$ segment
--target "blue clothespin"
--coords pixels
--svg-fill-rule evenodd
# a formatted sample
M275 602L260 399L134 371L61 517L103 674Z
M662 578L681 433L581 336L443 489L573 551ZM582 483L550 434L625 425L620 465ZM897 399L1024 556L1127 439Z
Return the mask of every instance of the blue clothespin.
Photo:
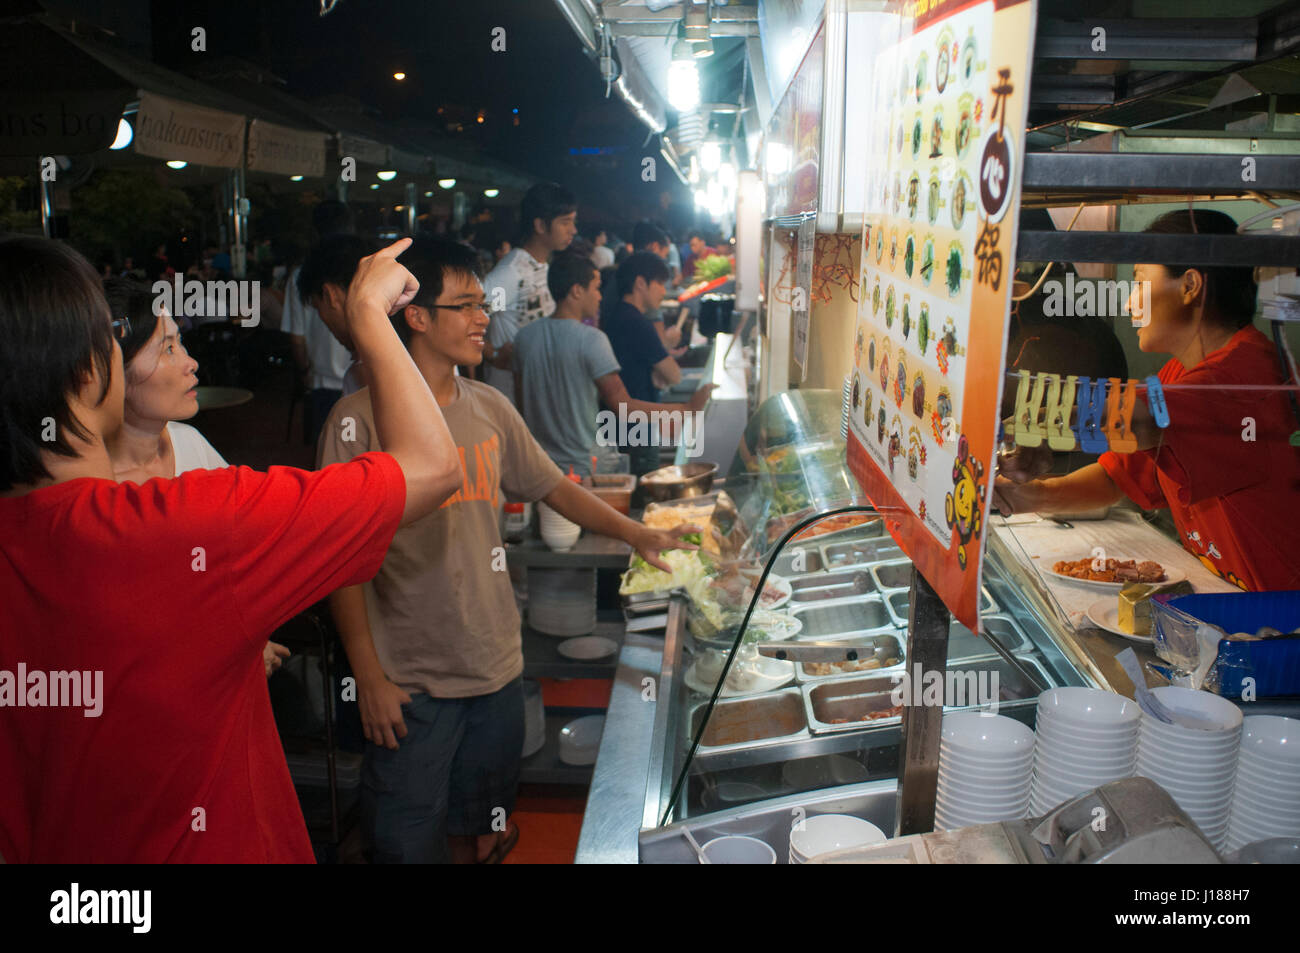
M1151 413L1158 427L1162 429L1169 427L1170 421L1167 406L1160 381L1157 376L1153 375L1146 378L1144 382L1147 389L1147 399Z
M1081 377L1079 391L1079 425L1076 432L1080 450L1087 453L1103 453L1109 449L1109 440L1102 429L1108 393L1108 383L1103 378L1093 382Z

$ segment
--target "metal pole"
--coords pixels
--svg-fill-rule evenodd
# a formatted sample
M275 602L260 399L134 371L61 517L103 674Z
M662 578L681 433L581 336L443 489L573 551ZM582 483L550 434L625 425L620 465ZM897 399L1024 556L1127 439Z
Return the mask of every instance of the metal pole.
M246 218L248 201L245 196L244 169L231 169L232 218L233 230L231 251L232 269L235 278L242 279L246 274L246 255L247 227Z
M417 188L415 182L409 182L405 184L406 218L406 230L408 235L413 237L416 233L417 221Z
M37 174L40 186L40 208L43 233L46 238L54 238L53 209L53 182L45 180L43 170Z
M908 677L901 722L900 766L896 816L896 836L930 832L933 828L943 705L928 705L919 703L930 672L937 673L940 685L944 684L949 638L950 614L938 595L914 566L912 576L906 664Z

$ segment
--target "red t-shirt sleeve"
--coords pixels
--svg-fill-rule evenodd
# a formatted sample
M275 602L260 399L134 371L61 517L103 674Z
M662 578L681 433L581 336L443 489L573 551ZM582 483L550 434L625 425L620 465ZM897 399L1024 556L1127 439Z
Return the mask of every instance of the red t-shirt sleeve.
M401 518L405 503L405 479L398 464L388 453L372 452L316 472L276 466L264 474L245 467L222 471L192 471L180 476L181 493L197 503L185 512L197 535L219 531L226 544L220 552L205 552L206 572L219 572L226 578L233 604L242 618L247 639L263 640L279 626L336 589L365 582L378 572Z

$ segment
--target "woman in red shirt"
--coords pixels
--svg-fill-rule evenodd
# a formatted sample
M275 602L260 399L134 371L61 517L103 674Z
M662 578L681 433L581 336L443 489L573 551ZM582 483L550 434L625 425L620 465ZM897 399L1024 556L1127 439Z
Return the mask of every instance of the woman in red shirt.
M1142 351L1173 355L1159 373L1171 422L1167 429L1157 428L1144 402L1138 403L1133 422L1141 450L1127 454L1106 452L1095 463L1061 477L1033 479L1043 471L1044 454L1017 452L1001 465L995 488L995 503L1005 515L1021 511L1046 513L1103 507L1127 497L1145 509L1169 508L1184 547L1212 571L1241 588L1254 591L1300 589L1300 450L1288 441L1300 425L1283 385L1287 383L1274 344L1252 324L1256 291L1251 268L1137 264L1131 305ZM1162 233L1235 234L1237 224L1226 214L1209 210L1179 211L1159 217L1147 230ZM1150 282L1150 313L1144 313L1138 282Z
M395 259L409 239L362 260L348 292L346 313L353 340L377 376L372 397L384 449L315 473L286 468L194 470L175 478L116 483L106 441L124 421L124 367L118 340L130 331L124 315L111 314L93 269L76 252L52 240L17 238L0 241L0 694L0 856L7 862L311 862L312 851L271 712L262 656L267 636L282 623L334 590L375 576L398 526L429 514L461 484L459 459L439 408L387 318L412 299L419 285Z

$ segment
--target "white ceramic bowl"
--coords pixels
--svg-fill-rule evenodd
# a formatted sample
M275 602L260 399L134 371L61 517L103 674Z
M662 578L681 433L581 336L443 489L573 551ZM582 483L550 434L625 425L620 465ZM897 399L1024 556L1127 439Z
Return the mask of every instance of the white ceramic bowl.
M973 758L955 753L941 751L939 764L941 772L946 769L954 773L971 773L994 776L999 775L1012 775L1030 770L1032 766L1032 754L1027 757L1019 757L1014 761L1007 761Z
M1104 757L1082 755L1076 752L1066 751L1053 751L1041 747L1035 754L1034 766L1036 771L1079 772L1095 772L1104 773L1123 770L1131 770L1137 761L1136 752L1131 755L1123 754Z
M777 855L775 851L765 842L756 838L738 835L727 835L710 840L701 846L702 851L712 864L775 864Z
M571 550L581 536L581 528L574 524L569 528L551 528L543 526L541 530L542 539L551 550L558 552L566 552Z
M867 821L849 815L830 814L807 817L802 824L802 829L792 830L790 837L790 848L798 855L806 859L835 850L884 843L888 838L881 829Z
M1260 756L1270 764L1291 766L1300 770L1300 720L1278 716L1250 716L1243 721L1242 749L1252 753L1259 752Z
M1026 781L1032 776L1032 765L1011 771L995 771L972 768L968 769L960 766L945 765L941 762L938 777L939 781L967 785L1004 786Z
M593 660L609 657L618 651L618 644L613 639L597 636L583 636L569 639L560 643L556 646L558 653L570 659L581 660Z
M574 765L591 765L596 761L606 716L600 715L593 715L580 718L566 724L561 730L559 737L559 757L564 763Z
M1036 732L1039 739L1050 738L1057 740L1064 740L1080 745L1110 745L1127 742L1140 736L1140 725L1125 725L1115 728L1094 729L1081 726L1076 723L1049 718L1040 718Z
M1177 729L1183 732L1208 733L1233 732L1243 724L1243 713L1239 707L1226 699L1209 692L1174 686L1162 686L1151 690L1152 694L1164 705L1175 712L1191 716L1205 722L1204 727L1196 728L1168 725L1144 713L1143 720L1151 722L1157 729Z
M1285 809L1300 809L1300 799L1295 792L1278 788L1262 783L1258 780L1238 773L1235 780L1235 790L1248 800L1257 800L1262 799L1276 803Z
M1034 734L1032 730L1020 722L1003 715L985 716L977 712L959 712L942 717L941 744L957 751L1007 757L1032 750L1034 745Z
M1045 712L1050 719L1060 718L1063 722L1087 726L1117 727L1123 725L1133 725L1139 720L1141 711L1136 702L1116 693L1081 687L1061 687L1042 692L1038 699L1038 709L1040 716Z
M958 813L963 811L981 813L1020 809L1027 805L1030 798L1030 791L1027 785L1024 790L1005 797L979 797L966 792L941 791L936 793L937 803L942 803L950 813Z
M1148 752L1139 756L1137 764L1140 774L1144 770L1154 771L1169 779L1199 785L1217 785L1231 789L1236 776L1235 765L1199 765L1189 762L1182 762L1158 757Z

